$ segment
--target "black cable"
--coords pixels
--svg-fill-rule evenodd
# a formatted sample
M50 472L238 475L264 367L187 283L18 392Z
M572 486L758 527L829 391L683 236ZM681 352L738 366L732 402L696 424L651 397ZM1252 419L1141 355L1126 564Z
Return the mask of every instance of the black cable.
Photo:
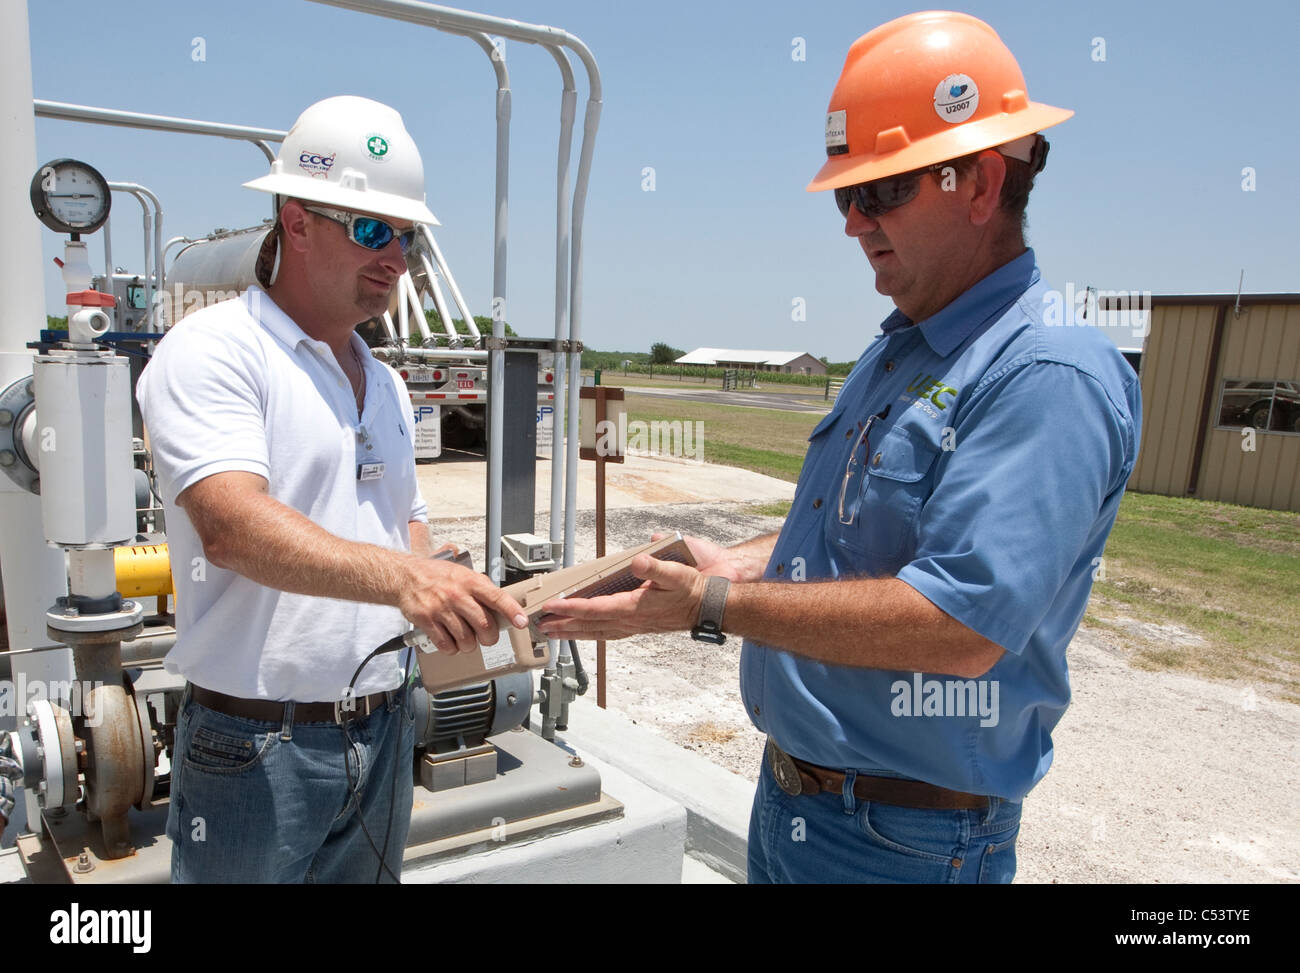
M391 834L392 814L392 805L395 795L396 781L400 766L400 760L396 760L393 788L390 798L388 829L385 838L384 854L380 852L368 830L361 807L361 796L359 792L361 773L359 762L356 784L352 781L349 758L353 746L347 720L339 723L343 731L345 774L349 790L357 803L358 820L369 845L380 862L375 881L378 882L385 870L396 884L400 884L400 878L394 874L384 859ZM378 655L405 647L405 634L389 639L376 648L359 664L352 677L347 692L349 701L353 699L357 680L365 666ZM407 673L399 690L404 693L409 676L410 658L408 654L407 663ZM402 714L406 713L404 697Z
M579 655L576 641L572 640L568 640L570 651L575 667L575 675L578 685L577 694L580 696L585 694L589 686L589 678L583 666Z
M361 797L359 793L360 777L360 769L358 765L358 775L356 783L352 782L348 759L352 746L352 742L347 723L342 723L341 727L345 738L345 771L349 788L357 803L356 811L361 828L373 852L380 861L381 871L386 869L395 882L400 884L400 881L387 866L366 826L364 815L361 808Z
M398 717L395 721L394 760L395 765L390 793L389 811L383 848L380 854L380 869L377 869L374 885L379 883L383 870L387 869L385 861L391 835L398 777L401 772L402 764L399 753L402 727L402 721L406 718L407 704L409 697L409 688L407 684L410 677L412 653L408 652L401 688L402 697ZM395 882L400 885L400 879L395 878Z

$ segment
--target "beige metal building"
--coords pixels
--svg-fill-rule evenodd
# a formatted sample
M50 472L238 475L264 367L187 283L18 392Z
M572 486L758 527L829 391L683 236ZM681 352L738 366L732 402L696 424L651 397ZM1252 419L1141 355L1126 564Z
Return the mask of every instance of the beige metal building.
M1150 298L1149 328L1140 368L1143 409L1141 449L1129 489L1172 496L1190 496L1266 508L1300 511L1300 294L1159 296Z

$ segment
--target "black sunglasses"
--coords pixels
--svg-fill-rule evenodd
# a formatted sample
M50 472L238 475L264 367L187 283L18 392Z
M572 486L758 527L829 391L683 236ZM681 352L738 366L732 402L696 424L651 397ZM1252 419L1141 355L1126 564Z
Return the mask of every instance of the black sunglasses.
M951 160L923 168L876 180L834 189L835 200L842 216L848 218L850 206L854 206L864 215L873 219L909 202L918 195L921 179L926 173L938 172L952 164ZM1034 175L1044 169L1050 145L1042 135L1036 135L1028 163Z
M909 202L918 195L921 178L928 173L939 171L946 163L940 163L928 167L880 179L835 189L834 196L842 216L848 218L850 206L856 207L863 215L873 219Z

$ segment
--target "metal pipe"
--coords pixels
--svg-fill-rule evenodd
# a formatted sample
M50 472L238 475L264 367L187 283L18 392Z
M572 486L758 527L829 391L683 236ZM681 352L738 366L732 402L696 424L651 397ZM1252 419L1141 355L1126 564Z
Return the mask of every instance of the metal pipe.
M422 236L429 248L438 271L447 284L455 304L466 322L471 335L477 341L480 336L474 319L438 245L429 226L420 223L419 227ZM446 320L454 334L454 329L448 316Z
M428 342L432 337L427 320L424 315L422 299L412 280L408 274L399 279L403 282L403 292L406 298L408 311L412 314L421 336L421 344ZM407 329L409 341L409 324Z
M136 191L133 184L117 182L108 182L110 190L129 193L134 196L142 208L144 256L144 275L147 296L146 305L147 310L151 303L153 288L153 278L151 274L151 223L149 205L145 197ZM146 315L144 330L148 330L148 309Z
M281 130L220 123L79 105L36 99L33 102L36 116L73 121L88 122L123 127L217 136L255 143L272 160L276 157L263 141L282 142L287 133Z
M404 274L398 281L398 287L397 328L399 337L403 343L409 343L410 332L409 309L407 302L404 282L409 278Z
M156 328L156 295L165 292L165 280L162 263L163 258L162 235L163 210L159 198L148 188L138 184L121 182L110 182L109 186L111 190L129 192L139 200L145 212L145 232L147 304L146 327L142 329L150 332L161 331L160 327ZM153 277L149 276L150 254L150 234L148 224L149 213L143 197L148 198L154 206L153 217L152 251Z
M443 360L455 361L464 360L486 362L488 355L488 351L476 349L458 349L431 347L427 348L413 347L402 349L378 346L370 350L376 357L400 361L408 359Z
M459 346L461 339L452 322L449 310L437 279L438 275L427 256L421 250L419 257L425 272L426 286L433 299L435 307L441 319L444 332L449 344L453 347ZM485 358L487 352L483 352Z
M200 238L191 238L184 236L178 236L169 239L163 248L163 256L165 260L170 249L174 246L181 243L188 244L199 242Z
M601 108L599 97L599 77L588 51L584 61L591 73L590 90L584 125L584 132L573 202L573 238L570 301L570 324L569 337L576 347L581 338L582 254L582 232L591 162ZM579 382L571 380L568 391L568 424L571 447L566 456L566 514L565 535L566 549L565 564L569 565L576 529L579 389ZM580 351L570 351L570 377L580 376L581 362Z
M104 239L104 250L106 291L110 294L114 293L114 269L111 248L111 212L102 228Z
M497 573L497 566L502 564L501 553L504 447L504 393L506 366L504 345L507 292L508 206L509 184L509 134L512 104L508 72L504 58L486 35L477 33L470 36L487 52L497 77L498 85L496 100L496 133L493 290L490 309L494 342L488 355L489 387L492 391L487 410L488 495L486 555L491 570L498 584L504 584L504 573Z
M262 150L269 163L273 163L277 157L277 153L271 148L267 141L260 139L256 139L252 142Z
M554 333L557 343L564 339L568 324L569 286L569 260L571 244L570 203L569 194L572 133L576 112L576 87L573 71L566 55L549 45L548 49L560 70L562 82L560 133L557 152L556 213L555 323ZM571 545L565 543L563 524L564 481L569 443L563 432L564 398L568 373L565 355L558 351L553 357L555 405L551 415L552 439L549 533L553 554L557 543L562 547L564 565L573 564ZM554 660L558 655L561 665L572 659L569 640L549 640L549 655Z
M124 665L138 666L161 662L174 645L178 636L172 628L167 631L153 636L143 635L132 641L121 643L121 657Z

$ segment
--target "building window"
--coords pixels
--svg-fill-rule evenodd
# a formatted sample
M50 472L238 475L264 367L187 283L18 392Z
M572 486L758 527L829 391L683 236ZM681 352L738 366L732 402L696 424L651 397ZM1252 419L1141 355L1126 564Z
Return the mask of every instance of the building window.
M1251 427L1261 431L1300 433L1300 381L1228 379L1223 382L1217 426L1230 428Z

